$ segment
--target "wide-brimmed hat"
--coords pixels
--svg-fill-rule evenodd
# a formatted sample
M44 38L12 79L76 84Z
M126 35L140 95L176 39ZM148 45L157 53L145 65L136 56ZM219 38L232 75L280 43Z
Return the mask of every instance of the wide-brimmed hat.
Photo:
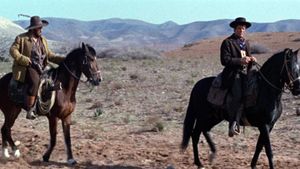
M243 17L239 17L237 18L233 21L230 23L230 27L235 28L237 27L235 26L241 25L245 25L247 29L248 28L251 26L251 23L246 21L247 20Z
M28 29L33 29L43 27L48 25L49 23L48 21L44 20L43 20L38 16L32 16L30 19L30 25L24 29L30 30Z

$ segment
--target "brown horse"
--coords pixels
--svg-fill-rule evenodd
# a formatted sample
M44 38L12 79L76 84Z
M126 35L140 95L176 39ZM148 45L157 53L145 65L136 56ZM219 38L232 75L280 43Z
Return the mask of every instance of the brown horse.
M56 68L49 71L50 72L55 84L61 84L62 88L63 89L56 91L55 102L49 113L46 115L49 122L50 140L50 144L47 150L43 156L43 160L47 162L48 161L56 143L57 126L59 118L62 122L65 143L67 150L67 162L72 165L77 163L76 162L73 157L71 147L70 129L71 119L71 115L75 108L76 102L76 92L80 79L82 73L86 76L89 82L93 85L98 86L101 80L101 75L96 62L96 51L90 46L82 43L82 47L75 49L69 53L64 61ZM20 157L20 152L18 148L15 144L11 136L11 129L13 126L16 119L21 111L22 107L9 99L8 89L10 80L12 77L12 73L9 73L0 79L0 108L4 114L5 120L1 130L2 138L3 158L9 158L8 143L11 147L15 157Z

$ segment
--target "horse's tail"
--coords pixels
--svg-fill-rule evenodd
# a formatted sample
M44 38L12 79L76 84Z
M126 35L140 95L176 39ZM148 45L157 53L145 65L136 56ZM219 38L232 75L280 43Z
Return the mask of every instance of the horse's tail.
M196 83L192 90L190 97L189 104L188 106L186 115L183 126L183 136L181 145L181 149L184 150L187 148L190 138L192 135L193 130L195 130L194 126L195 126L196 120L202 118L202 120L206 118L205 115L203 118L203 114L209 112L204 110L208 109L207 96L209 89L210 86L212 82L215 77L208 77L203 79L202 79ZM202 128L197 128L196 130L202 130Z
M193 131L194 125L194 124L196 120L193 109L192 104L190 99L189 107L188 105L186 116L184 121L183 130L183 136L181 145L181 149L184 150L188 147L188 144Z

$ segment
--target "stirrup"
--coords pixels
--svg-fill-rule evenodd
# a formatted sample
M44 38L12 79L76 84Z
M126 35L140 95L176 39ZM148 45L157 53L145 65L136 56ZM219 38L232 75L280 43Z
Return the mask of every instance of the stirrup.
M32 109L28 111L26 117L26 119L33 120L36 118L36 114L32 111Z
M228 136L231 137L233 137L235 135L239 135L240 133L239 124L238 126L236 121L235 120L229 128Z

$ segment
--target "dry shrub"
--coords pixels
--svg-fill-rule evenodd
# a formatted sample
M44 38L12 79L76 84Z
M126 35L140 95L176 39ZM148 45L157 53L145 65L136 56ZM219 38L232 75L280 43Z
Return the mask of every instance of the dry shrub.
M164 130L164 125L162 121L159 117L150 117L146 122L147 123L146 125L150 127L150 131L156 132L160 132Z
M123 105L123 100L118 100L113 103L117 106L119 106Z
M9 62L10 61L9 58L5 57L0 57L0 62Z
M296 110L296 116L300 116L300 111L298 107Z
M97 57L104 58L112 58L131 59L154 59L161 58L161 52L151 48L140 48L132 47L128 47L126 48L119 48L117 49L113 48L105 50L101 52L97 55Z
M111 90L119 90L123 88L123 85L120 83L116 83L118 82L114 83L111 85Z
M89 110L99 108L103 108L103 104L99 101L96 102L91 106L88 108Z
M300 42L300 38L297 38L292 41L294 42Z
M94 113L94 117L97 118L103 114L104 114L104 110L101 108L97 108Z
M124 66L122 67L121 68L122 71L126 71L127 69L128 68Z
M136 74L130 74L129 76L131 80L135 80L138 79L139 76Z
M253 43L255 44L252 44L250 48L251 48L250 51L251 49L251 54L261 54L268 53L270 50L265 46L257 43Z
M89 102L88 103L93 101L93 99L89 98L88 97L85 101L85 102Z
M138 73L130 73L129 76L131 80L141 81L145 81L146 79L146 77L142 75L141 75Z

